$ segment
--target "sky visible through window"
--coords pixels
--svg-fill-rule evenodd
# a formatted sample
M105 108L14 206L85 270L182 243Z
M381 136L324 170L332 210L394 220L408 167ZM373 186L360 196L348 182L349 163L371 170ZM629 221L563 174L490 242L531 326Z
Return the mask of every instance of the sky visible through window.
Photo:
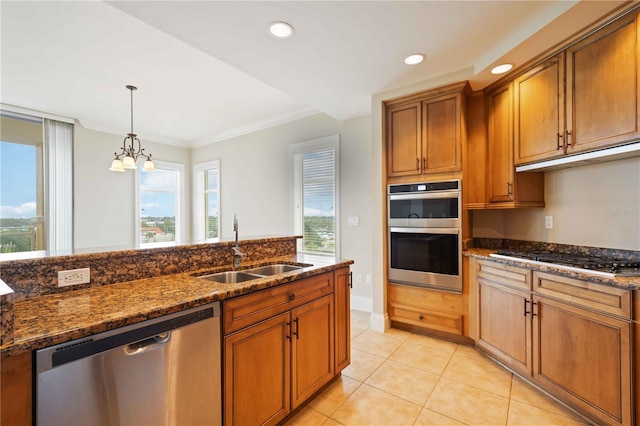
M0 142L0 218L31 218L36 216L36 147L30 145L5 142Z

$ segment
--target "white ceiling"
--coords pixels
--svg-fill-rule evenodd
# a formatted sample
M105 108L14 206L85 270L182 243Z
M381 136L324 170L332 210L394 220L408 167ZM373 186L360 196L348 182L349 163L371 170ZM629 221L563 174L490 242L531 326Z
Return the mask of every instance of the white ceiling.
M120 134L128 133L130 119L128 83L139 87L134 94L134 130L142 139L193 147L320 112L342 120L370 114L372 95L430 79L465 73L476 90L496 79L487 72L491 66L505 60L518 64L543 51L619 5L622 1L287 1L111 1L4 1L0 2L1 27L0 98L1 103L78 119L84 127ZM289 22L296 29L293 39L277 40L268 34L268 23L278 20ZM427 61L414 67L403 64L404 56L416 52L426 53Z

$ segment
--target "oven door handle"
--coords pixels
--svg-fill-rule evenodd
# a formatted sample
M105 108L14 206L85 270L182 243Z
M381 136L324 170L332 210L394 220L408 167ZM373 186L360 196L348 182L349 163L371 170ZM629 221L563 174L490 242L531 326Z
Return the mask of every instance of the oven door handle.
M424 193L416 193L394 194L389 194L388 196L390 201L401 200L429 199L437 199L460 198L460 191L447 191L431 193L426 192Z
M390 233L411 233L434 234L450 234L459 235L462 229L458 228L416 228L394 227L390 227L389 230Z

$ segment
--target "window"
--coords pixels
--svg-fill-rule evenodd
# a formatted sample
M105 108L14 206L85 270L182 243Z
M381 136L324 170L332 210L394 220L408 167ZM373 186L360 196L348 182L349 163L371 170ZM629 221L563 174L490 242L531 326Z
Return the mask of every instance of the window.
M33 254L43 254L46 249L52 254L65 253L72 249L72 162L73 124L57 120L71 121L60 117L53 119L32 115L28 111L12 107L5 109L4 105L0 115L0 202L0 258L5 259L29 256Z
M220 162L218 160L194 165L194 198L195 202L194 211L194 243L214 242L218 242L220 234L219 226L220 204L219 187L220 189Z
M182 243L184 223L183 218L184 209L182 195L184 191L184 165L160 161L154 161L157 170L148 173L139 167L137 176L138 180L138 218L137 222L138 228L136 235L137 243L142 247L170 246Z
M338 231L338 189L339 139L338 134L326 138L295 144L290 147L291 167L292 174L291 179L292 213L293 217L292 224L294 233L304 237L299 243L298 250L304 253L331 256L339 256Z

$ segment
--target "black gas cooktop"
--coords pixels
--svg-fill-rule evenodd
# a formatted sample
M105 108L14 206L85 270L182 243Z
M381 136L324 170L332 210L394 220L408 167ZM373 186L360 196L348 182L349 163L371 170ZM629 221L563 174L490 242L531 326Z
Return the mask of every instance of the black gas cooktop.
M640 261L599 257L587 255L564 253L548 251L524 250L501 250L494 254L489 255L492 257L508 259L516 259L527 263L546 264L551 264L554 266L575 271L595 274L609 277L634 276L640 276Z

